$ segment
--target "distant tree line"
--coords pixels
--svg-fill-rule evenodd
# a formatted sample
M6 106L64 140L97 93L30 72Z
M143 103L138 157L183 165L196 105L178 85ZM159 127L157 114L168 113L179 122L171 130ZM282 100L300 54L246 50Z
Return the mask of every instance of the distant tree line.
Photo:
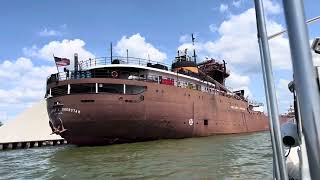
M3 125L1 121L0 122L0 127Z

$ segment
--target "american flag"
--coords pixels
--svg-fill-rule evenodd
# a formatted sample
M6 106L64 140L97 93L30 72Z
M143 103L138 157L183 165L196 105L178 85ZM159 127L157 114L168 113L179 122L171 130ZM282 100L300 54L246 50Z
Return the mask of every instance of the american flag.
M70 60L66 58L64 58L54 57L55 62L57 66L65 66L70 65Z

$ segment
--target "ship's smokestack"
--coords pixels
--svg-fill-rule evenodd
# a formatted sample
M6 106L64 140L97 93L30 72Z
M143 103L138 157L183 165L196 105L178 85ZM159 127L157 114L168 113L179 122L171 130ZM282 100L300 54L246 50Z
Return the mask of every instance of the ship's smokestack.
M193 54L195 64L196 62L196 54L194 42L195 42L195 38L192 32L192 38L193 50Z
M76 52L74 55L74 70L77 71L78 71L78 55Z

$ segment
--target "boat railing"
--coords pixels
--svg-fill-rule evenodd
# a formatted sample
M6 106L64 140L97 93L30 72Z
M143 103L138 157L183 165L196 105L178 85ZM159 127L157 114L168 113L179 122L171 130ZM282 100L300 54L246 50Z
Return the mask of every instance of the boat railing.
M127 64L145 66L151 67L153 66L160 65L163 67L167 67L167 70L169 70L169 65L159 61L155 61L153 60L140 58L132 57L113 56L111 57L107 57L91 58L87 59L89 60L80 61L79 64L79 69L81 70L85 70L97 67L99 67L112 64Z

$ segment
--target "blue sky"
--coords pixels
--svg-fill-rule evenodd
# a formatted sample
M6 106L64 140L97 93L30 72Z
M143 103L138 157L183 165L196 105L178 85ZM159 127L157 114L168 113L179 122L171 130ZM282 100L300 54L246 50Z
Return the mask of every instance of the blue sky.
M257 48L253 6L253 1L245 0L212 0L190 1L176 0L150 1L146 0L88 1L64 1L60 0L52 1L34 1L1 0L0 5L0 20L1 24L0 43L0 99L0 121L5 121L14 117L26 108L43 99L46 76L55 71L52 54L69 57L76 51L82 58L108 56L110 41L114 43L115 53L122 55L125 49L129 49L129 54L146 58L146 54L151 54L153 59L170 63L175 55L177 49L191 48L189 34L196 33L196 48L201 59L207 56L227 61L229 67L233 73L227 84L235 89L242 88L248 90L250 97L264 103L265 99L260 64ZM287 36L285 35L269 42L274 63L275 81L279 98L279 108L282 113L288 108L292 97L286 89L286 84L290 81L292 76ZM286 27L282 7L282 1L270 0L264 0L269 35ZM304 0L307 20L319 15L320 2L316 0ZM320 21L309 26L310 40L320 35ZM315 56L315 62L320 62L320 58Z

